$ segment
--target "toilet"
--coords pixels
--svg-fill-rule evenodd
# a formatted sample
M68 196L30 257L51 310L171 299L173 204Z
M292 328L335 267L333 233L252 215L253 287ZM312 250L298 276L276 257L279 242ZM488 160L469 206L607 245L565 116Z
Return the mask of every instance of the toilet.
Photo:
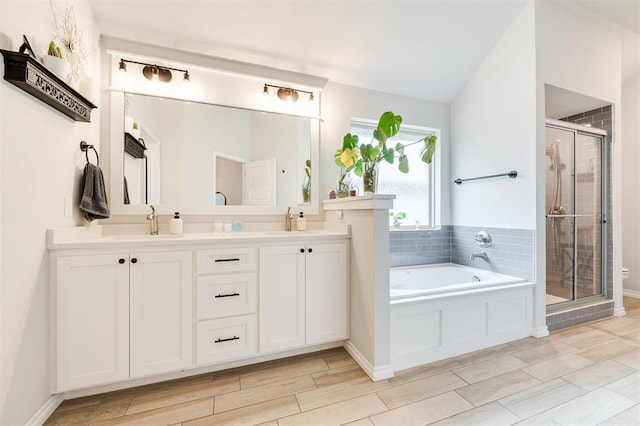
M630 271L628 268L624 267L622 269L622 277L623 281L627 279L629 277Z

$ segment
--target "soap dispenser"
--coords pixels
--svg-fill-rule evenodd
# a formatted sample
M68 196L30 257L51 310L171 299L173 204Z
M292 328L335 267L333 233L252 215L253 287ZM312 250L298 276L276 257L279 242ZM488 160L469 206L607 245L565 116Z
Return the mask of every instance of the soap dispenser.
M298 231L306 231L306 219L303 214L303 212L300 212L296 222L296 226Z
M170 220L170 233L173 234L182 234L183 232L183 221L180 217L180 213L179 212L175 212L174 214L174 218Z

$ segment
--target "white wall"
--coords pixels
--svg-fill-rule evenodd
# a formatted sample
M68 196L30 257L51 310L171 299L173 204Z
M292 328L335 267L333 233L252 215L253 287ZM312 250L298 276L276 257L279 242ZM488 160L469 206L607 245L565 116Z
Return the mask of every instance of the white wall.
M0 84L0 103L2 110L0 117L0 197L2 201L0 213L1 255L0 339L2 346L0 357L0 425L23 425L49 399L50 391L48 259L45 244L46 229L62 226L73 226L83 222L78 216L64 217L64 197L73 197L75 206L79 198L79 178L86 159L78 146L82 139L99 147L100 110L94 110L91 124L73 121L30 95L2 80ZM43 0L23 1L3 0L0 4L0 45L7 50L17 50L22 42L22 34L26 34L37 53L42 54L50 39L51 17L50 2ZM78 29L83 32L85 47L91 54L85 66L85 75L97 77L99 57L96 34L89 4L85 1L73 2ZM89 97L94 104L99 105L99 91L94 87ZM56 0L55 4L63 10L69 3Z
M637 73L623 82L622 91L622 167L623 177L621 185L622 191L622 226L623 230L622 239L623 265L631 270L630 276L623 284L624 294L640 298L640 214L640 170L637 166L640 162L640 73ZM640 36L633 34L628 34L623 40L624 44L623 65L627 61L635 63L635 69L640 69Z
M320 199L327 199L330 191L335 184L339 169L335 164L333 157L335 150L341 147L344 135L350 131L350 120L354 117L377 120L384 111L391 111L403 117L403 123L414 125L442 129L441 138L437 143L436 155L440 155L442 159L442 178L441 182L442 206L442 224L449 224L449 184L450 179L449 168L450 145L449 130L449 116L448 105L444 104L363 89L329 82L322 93L322 116L324 120L321 127L321 143L320 147L321 171L319 186L314 183L314 190L318 189L320 193ZM419 159L410 158L410 163Z
M533 5L528 4L451 103L451 180L502 173L515 169L518 173L517 178L511 179L503 177L484 181L467 182L460 185L449 183L448 188L451 192L451 224L457 225L535 229L536 182L535 153L535 43Z
M619 32L612 29L600 19L566 4L553 3L548 1L538 0L535 4L537 74L537 146L536 150L538 187L540 190L537 196L536 276L545 277L544 192L545 143L544 120L544 85L548 84L594 98L600 99L612 104L613 118L612 127L613 131L611 148L612 156L612 172L613 224L609 227L613 237L613 285L614 315L622 314L622 302L621 269L622 265L621 246L622 235L621 228L621 88L621 40Z

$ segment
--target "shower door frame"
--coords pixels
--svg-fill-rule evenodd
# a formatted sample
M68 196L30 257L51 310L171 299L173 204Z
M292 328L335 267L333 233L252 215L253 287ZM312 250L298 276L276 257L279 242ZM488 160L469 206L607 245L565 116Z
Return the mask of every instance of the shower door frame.
M600 147L601 163L600 189L601 205L600 219L601 235L600 281L601 293L580 298L577 297L577 272L578 264L576 260L578 243L577 221L578 217L592 216L575 214L563 215L548 215L545 208L545 217L569 217L574 220L573 253L573 269L572 298L564 302L552 304L546 306L562 306L595 298L607 297L608 251L608 230L609 170L609 143L608 132L603 129L593 128L556 119L545 119L545 129L548 127L560 130L574 132L573 167L573 188L574 206L576 195L576 184L575 160L576 154L575 150L576 136L580 134L601 139Z

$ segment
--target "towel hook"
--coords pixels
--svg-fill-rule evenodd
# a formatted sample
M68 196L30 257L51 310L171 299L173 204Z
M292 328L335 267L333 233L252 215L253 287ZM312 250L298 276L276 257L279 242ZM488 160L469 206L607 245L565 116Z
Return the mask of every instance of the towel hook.
M93 145L89 144L85 141L81 141L80 144L80 148L85 154L87 163L90 163L88 155L88 150L91 149L93 150L96 156L96 160L97 160L96 166L99 166L99 156L97 151Z

